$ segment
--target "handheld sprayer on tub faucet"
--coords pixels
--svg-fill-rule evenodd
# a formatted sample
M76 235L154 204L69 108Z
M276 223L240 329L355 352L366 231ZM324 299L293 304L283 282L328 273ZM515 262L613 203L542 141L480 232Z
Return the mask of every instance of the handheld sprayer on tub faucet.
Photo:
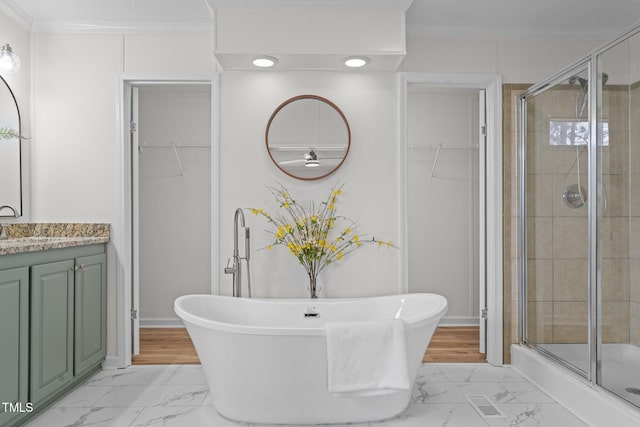
M247 284L248 297L251 298L251 287L250 264L250 228L245 226L245 219L242 208L237 208L234 215L234 236L233 265L229 266L230 257L228 260L227 265L224 270L225 274L233 274L233 297L241 297L242 289L242 283L241 279L242 275L242 269L241 260L246 260ZM245 229L245 257L239 257L238 238L238 226L239 226ZM240 218L240 224L237 223Z

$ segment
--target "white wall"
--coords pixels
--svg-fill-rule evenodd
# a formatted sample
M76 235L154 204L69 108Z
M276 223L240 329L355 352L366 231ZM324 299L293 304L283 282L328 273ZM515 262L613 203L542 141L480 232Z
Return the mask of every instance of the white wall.
M399 189L396 75L392 73L266 72L229 72L221 75L220 156L220 262L224 266L232 247L232 217L235 207L273 207L264 186L282 181L293 191L319 199L336 181L346 182L341 212L359 221L362 229L397 242L399 234ZM120 73L165 75L213 73L212 41L210 36L74 35L36 34L33 38L33 155L31 161L33 221L104 221L116 224L118 204L116 199L118 127L116 121L118 102L117 84ZM305 93L314 93L329 98L343 110L352 128L352 149L342 168L334 175L320 182L295 182L279 172L266 155L264 144L264 131L268 117L276 106L289 97ZM430 72L496 72L505 74L505 82L532 82L554 72L596 46L596 42L445 40L409 39L403 70ZM343 296L388 293L398 291L400 278L399 251L365 248L352 259L321 276L322 296ZM253 272L257 296L306 296L306 276L287 252L281 251L267 254L263 251L254 254ZM110 244L108 296L108 354L116 354L116 276L119 255ZM264 226L251 217L255 248L264 243ZM230 293L230 277L219 273L220 293ZM20 91L30 91L27 84Z
M123 42L123 60L120 65L123 72L129 74L136 74L154 75L167 77L173 75L187 76L191 74L198 75L213 73L215 60L212 55L213 47L212 37L208 35L128 35L122 36Z
M233 213L237 207L264 208L271 212L276 208L265 186L283 184L301 200L323 200L335 183L344 183L343 193L338 203L338 212L358 221L361 232L370 232L381 238L398 242L399 230L399 188L397 135L396 76L390 73L272 72L228 72L221 75L220 126L221 155L220 160L221 191L220 210L221 235L220 260L223 266L232 252ZM270 115L277 106L288 98L302 94L314 94L328 98L344 112L351 129L351 149L346 160L337 172L322 180L302 182L286 176L273 164L266 151L265 130ZM400 272L399 250L364 246L347 260L320 274L321 297L336 297L398 293ZM307 297L308 277L285 247L277 247L272 250L256 250L252 255L253 290L257 297ZM270 244L266 221L249 214L247 220L252 230L253 248L258 249ZM231 294L231 276L219 275L220 293Z
M115 196L116 168L115 148L118 136L116 125L115 91L117 87L117 75L121 68L121 42L118 36L33 35L33 82L32 171L32 220L39 222L112 222L116 216Z
M501 73L504 83L535 83L573 63L601 45L604 41L592 40L550 40L494 39L482 38L472 39L468 38L448 39L424 38L407 38L407 56L402 65L402 71L441 73L452 72L486 72Z

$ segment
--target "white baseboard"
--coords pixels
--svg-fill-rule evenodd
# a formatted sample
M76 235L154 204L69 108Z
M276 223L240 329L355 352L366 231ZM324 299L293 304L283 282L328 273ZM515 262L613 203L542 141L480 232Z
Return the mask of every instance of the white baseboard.
M480 319L478 317L468 316L445 316L439 321L439 326L479 326Z
M640 414L628 405L604 390L593 386L585 380L567 369L560 366L532 349L519 345L511 345L512 367L527 379L573 413L590 426L603 426L630 427L640 425Z
M183 328L185 327L181 319L177 318L150 318L142 319L141 317L139 324L141 328Z
M106 356L106 357L102 364L102 369L105 370L110 370L122 368L119 364L119 360L118 356Z

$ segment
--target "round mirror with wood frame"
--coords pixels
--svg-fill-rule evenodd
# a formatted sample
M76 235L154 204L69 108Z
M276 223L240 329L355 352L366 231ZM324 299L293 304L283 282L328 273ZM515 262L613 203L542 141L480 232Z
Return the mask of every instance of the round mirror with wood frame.
M346 118L342 111L333 103L327 99L316 95L300 95L286 100L276 108L269 120L266 130L266 147L270 157L276 166L287 175L302 180L315 180L328 176L337 170L345 160L350 148L350 129Z

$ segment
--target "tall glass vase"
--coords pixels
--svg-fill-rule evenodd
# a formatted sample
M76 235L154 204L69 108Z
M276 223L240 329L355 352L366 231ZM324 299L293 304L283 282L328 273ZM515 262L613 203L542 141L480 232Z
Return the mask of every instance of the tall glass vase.
M319 298L317 296L316 276L312 274L309 274L309 285L310 297L313 299Z

